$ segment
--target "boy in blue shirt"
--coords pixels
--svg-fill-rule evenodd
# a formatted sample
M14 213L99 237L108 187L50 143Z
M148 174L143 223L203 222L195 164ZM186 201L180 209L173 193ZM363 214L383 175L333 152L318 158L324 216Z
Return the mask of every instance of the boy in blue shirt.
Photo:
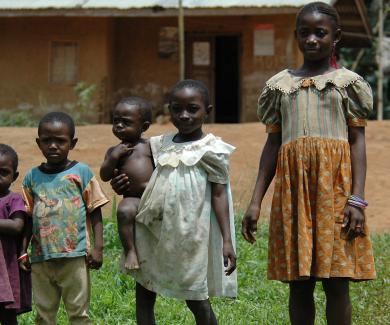
M97 269L101 267L103 259L103 229L101 211L101 207L108 202L97 181L89 167L81 162L68 160L68 154L75 146L78 139L74 137L75 131L74 122L69 115L59 112L51 112L42 118L38 127L38 137L36 141L46 161L28 172L23 181L23 193L27 208L27 212L32 218L30 225L30 231L26 233L22 253L26 252L30 237L32 246L31 263L33 294L37 313L36 324L55 324L60 301L62 296L69 319L70 324L90 324L88 313L90 294L89 268ZM93 246L90 245L90 228L92 228L94 240ZM27 262L23 266L28 267Z

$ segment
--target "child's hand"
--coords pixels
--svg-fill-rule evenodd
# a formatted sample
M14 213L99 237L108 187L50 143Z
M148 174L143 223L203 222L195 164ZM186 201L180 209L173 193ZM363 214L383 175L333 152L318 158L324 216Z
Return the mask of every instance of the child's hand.
M346 233L346 237L348 240L352 240L356 237L365 235L364 230L364 225L365 217L363 212L362 209L347 204L344 210L344 218L342 227L343 229Z
M118 159L124 155L125 155L134 150L135 149L128 144L121 143L116 146L115 146L111 152L111 156L116 159Z
M223 254L224 266L226 267L225 271L225 275L228 276L236 269L236 256L234 251L233 246L231 241L228 242L223 244Z
M88 253L87 258L87 263L89 268L92 269L98 269L102 266L103 262L103 251L102 249L94 248Z
M260 208L255 208L249 207L243 218L242 223L242 234L245 240L252 244L255 243L256 239L255 237L257 229L257 223L260 212Z
M26 272L30 272L31 270L31 265L28 258L27 259L23 259L19 261L19 268Z
M111 179L110 184L115 192L116 194L121 195L126 192L129 188L130 187L130 183L129 179L126 174L119 174L119 173L118 169L115 169L114 172L114 177Z

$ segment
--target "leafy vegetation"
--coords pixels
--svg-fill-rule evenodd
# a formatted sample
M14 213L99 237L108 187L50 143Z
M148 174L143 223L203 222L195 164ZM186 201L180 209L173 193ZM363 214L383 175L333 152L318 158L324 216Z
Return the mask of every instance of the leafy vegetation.
M212 304L220 323L232 325L241 324L288 324L288 285L275 281L266 280L267 254L267 237L268 227L267 223L262 223L259 228L257 241L255 245L251 246L245 242L239 234L239 222L237 222L237 228L239 294L237 299L212 298ZM134 282L131 277L120 273L118 266L121 249L116 226L111 219L107 218L104 226L105 244L105 257L104 264L101 270L92 272L92 283L91 316L95 324L135 324L135 313ZM390 234L373 236L374 245L378 275L378 279L374 281L355 283L351 283L351 295L353 303L353 324L371 325L390 324L390 265ZM192 315L183 302L178 300L159 297L156 304L156 317L159 324L195 324ZM316 287L317 324L326 324L325 317L325 299L320 283ZM20 317L20 324L33 324L34 313L29 313ZM61 307L57 324L67 324L67 318L63 307Z
M353 70L365 78L370 84L373 91L374 99L374 111L371 118L376 119L377 88L378 76L377 50L378 44L378 25L379 0L364 0L365 3L368 10L369 19L373 33L373 42L372 47L363 49L355 48L344 48L340 50L340 57L343 65L350 69L352 68ZM390 119L390 72L388 69L385 73L383 84L384 90L383 98L384 102L384 119ZM385 36L390 37L390 5L389 1L383 1L384 7L384 32Z
M66 112L71 115L77 125L82 125L89 124L88 120L97 122L96 117L97 112L94 108L93 98L96 92L97 88L95 84L88 84L82 81L74 86L73 90L77 100L73 103L68 103L60 107L53 107L46 103L45 98L39 98L39 107L27 106L29 107L16 108L12 110L4 109L0 110L0 127L37 127L40 118L45 114L51 111L56 111L60 110Z

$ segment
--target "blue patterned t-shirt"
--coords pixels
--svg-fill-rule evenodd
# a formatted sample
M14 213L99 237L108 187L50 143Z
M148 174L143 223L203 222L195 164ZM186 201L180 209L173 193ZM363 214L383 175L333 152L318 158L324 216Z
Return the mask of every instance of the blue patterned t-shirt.
M33 226L31 243L32 247L31 263L35 263L57 258L85 256L89 247L90 221L87 214L108 202L98 182L89 167L82 163L74 162L67 170L57 173L46 173L39 167L33 168L28 172L23 181L23 193L27 207L27 213L32 216Z

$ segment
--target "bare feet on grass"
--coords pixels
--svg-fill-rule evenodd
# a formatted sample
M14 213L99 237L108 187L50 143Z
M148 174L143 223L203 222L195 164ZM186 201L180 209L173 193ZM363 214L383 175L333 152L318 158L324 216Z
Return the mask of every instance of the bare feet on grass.
M140 268L139 265L137 254L135 250L129 250L126 255L126 253L125 252L124 267L125 271L136 270Z

